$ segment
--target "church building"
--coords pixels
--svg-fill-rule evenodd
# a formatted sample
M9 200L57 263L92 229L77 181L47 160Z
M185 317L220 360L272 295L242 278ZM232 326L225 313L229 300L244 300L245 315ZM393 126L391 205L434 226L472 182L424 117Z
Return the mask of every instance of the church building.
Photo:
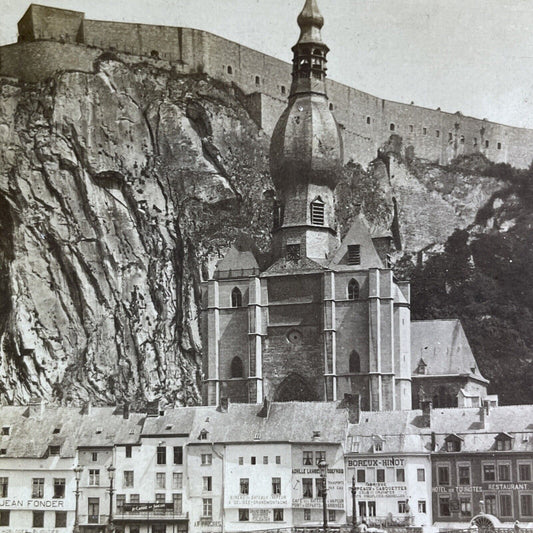
M334 190L341 176L343 145L340 130L331 110L326 92L326 56L329 50L321 37L323 21L315 0L307 0L298 20L301 35L293 48L292 83L287 107L279 119L272 136L270 154L271 173L277 195L270 262L265 267L246 238L239 239L217 265L213 278L204 285L203 331L205 352L204 363L204 403L215 406L223 397L235 402L261 403L265 398L274 401L333 401L342 399L345 394L358 395L363 410L381 411L410 409L412 404L412 376L410 294L409 282L395 280L388 255L392 245L392 234L371 229L363 216L359 215L341 243L337 230Z

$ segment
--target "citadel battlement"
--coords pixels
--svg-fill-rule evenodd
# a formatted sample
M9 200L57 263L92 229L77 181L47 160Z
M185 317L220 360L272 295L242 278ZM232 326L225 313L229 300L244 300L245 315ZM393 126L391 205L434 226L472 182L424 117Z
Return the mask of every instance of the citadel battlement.
M291 64L205 31L187 28L91 20L85 18L84 13L32 4L18 23L19 39L17 43L0 47L0 75L17 78L26 82L41 82L60 70L94 71L94 62L103 51L113 51L164 60L183 74L204 73L214 78L239 87L248 97L248 112L269 135L286 104L291 82ZM401 136L405 147L413 146L416 156L443 164L462 154L481 153L494 162L509 163L518 168L527 168L532 160L533 130L508 126L455 113L449 113L382 99L332 80L326 80L330 106L343 131L345 159L366 165L375 158L379 148L393 133Z

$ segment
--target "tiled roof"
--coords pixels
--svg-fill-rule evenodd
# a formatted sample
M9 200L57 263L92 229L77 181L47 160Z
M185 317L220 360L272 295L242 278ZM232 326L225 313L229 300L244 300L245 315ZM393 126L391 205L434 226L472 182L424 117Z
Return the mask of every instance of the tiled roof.
M45 457L50 446L60 445L60 457L75 457L76 447L103 447L138 442L144 415L132 412L127 420L122 417L122 409L111 407L92 408L91 414L82 414L80 408L47 406L41 410L39 406L1 406L0 411L0 426L10 426L9 436L0 436L0 448L6 449L5 457L15 457L38 458Z
M151 417L147 417L145 421L142 436L153 435L161 436L164 435L189 435L192 430L197 408L193 407L177 407L179 408L169 409L163 416Z
M480 373L470 346L459 319L446 319L444 320L423 320L411 322L411 359L413 371L417 366L421 358L427 364L426 375L454 375L461 374L472 375L478 379L485 380Z
M302 274L319 273L324 272L324 267L318 263L306 257L302 257L296 261L287 259L285 256L279 259L264 272L261 276L264 277L280 275Z
M130 413L128 418L124 418L122 412L122 408L110 407L92 407L90 414L83 415L78 432L78 440L79 446L98 447L102 447L113 446L113 444L133 444L138 442L146 415L139 413Z
M372 240L371 231L368 223L362 215L358 215L354 220L348 232L331 260L329 267L334 270L343 270L347 269L354 270L363 270L371 268L383 268L384 266L377 252ZM349 265L347 261L348 245L352 244L360 246L360 265Z
M230 404L227 412L222 412L215 407L198 407L192 408L195 413L194 421L191 433L191 439L198 438L202 430L207 430L207 440L214 442L249 442L253 441L288 442L344 442L348 417L346 409L339 409L337 403L331 402L285 402L271 404L266 417L257 416L263 405L255 404ZM319 432L319 436L313 439L313 432Z
M241 234L236 240L224 257L218 262L215 270L216 272L237 271L259 271L259 266L254 253L254 246L250 238L249 238Z

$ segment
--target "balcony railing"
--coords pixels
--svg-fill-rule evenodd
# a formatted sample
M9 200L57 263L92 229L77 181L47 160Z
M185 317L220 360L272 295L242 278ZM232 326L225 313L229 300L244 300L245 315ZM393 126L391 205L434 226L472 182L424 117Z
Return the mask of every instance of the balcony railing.
M94 514L88 514L84 515L79 515L79 525L106 525L108 522L108 515Z

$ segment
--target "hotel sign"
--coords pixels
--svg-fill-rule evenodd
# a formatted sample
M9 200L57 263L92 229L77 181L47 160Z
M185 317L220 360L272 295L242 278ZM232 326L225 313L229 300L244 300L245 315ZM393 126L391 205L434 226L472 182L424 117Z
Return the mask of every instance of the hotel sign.
M73 506L65 506L65 499L40 499L0 498L0 509L18 509L43 510L47 509L68 510L73 510Z
M533 483L510 483L485 483L481 486L439 486L433 487L432 492L442 494L458 494L481 493L485 490L495 491L506 490L504 491L515 490L533 490Z

